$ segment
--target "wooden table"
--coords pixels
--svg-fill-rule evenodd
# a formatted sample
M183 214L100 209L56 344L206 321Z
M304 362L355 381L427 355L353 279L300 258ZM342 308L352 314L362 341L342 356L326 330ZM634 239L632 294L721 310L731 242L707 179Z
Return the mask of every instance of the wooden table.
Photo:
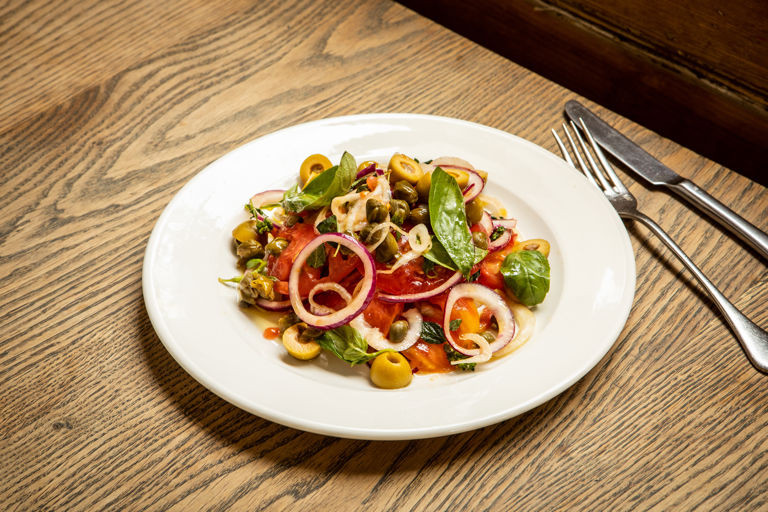
M624 119L388 0L321 2L98 1L12 2L0 7L0 193L3 198L0 225L0 383L0 509L5 510L630 510L751 510L768 507L768 378L753 369L715 308L666 249L641 226L628 225L637 263L637 289L633 310L613 349L578 384L526 414L480 430L427 440L379 442L340 439L293 430L241 411L199 385L170 357L149 323L141 292L142 262L149 234L161 211L183 184L212 161L249 140L297 123L328 117L369 112L415 112L462 118L505 130L554 151L549 129L559 125L565 100L578 98L686 177L691 178L761 228L768 229L768 194L762 186ZM768 272L765 262L676 198L627 179L643 207L659 221L735 304L760 325L768 326Z

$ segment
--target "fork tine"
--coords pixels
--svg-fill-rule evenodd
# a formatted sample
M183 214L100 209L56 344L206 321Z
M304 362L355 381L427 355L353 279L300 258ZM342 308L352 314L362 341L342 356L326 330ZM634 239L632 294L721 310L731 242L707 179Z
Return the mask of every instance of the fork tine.
M581 135L576 125L571 121L570 123L575 133L575 135L584 154L589 162L589 171L599 180L601 188L604 190L614 189L613 185L608 181L590 152L587 144Z
M579 166L574 165L573 160L570 158L569 153L556 134L556 138L560 144L560 150L564 153L566 161L572 165L575 169L580 170L585 177L595 186L599 188L600 186L595 179L583 159L573 139L566 123L563 123L563 129L566 137L578 162Z
M558 135L555 129L551 129L552 133L561 152L564 158L568 164L575 168L575 165L569 154L562 141Z
M579 119L581 127L588 139L590 144L604 169L616 190L623 193L628 191L608 161L603 151L593 138L582 118Z

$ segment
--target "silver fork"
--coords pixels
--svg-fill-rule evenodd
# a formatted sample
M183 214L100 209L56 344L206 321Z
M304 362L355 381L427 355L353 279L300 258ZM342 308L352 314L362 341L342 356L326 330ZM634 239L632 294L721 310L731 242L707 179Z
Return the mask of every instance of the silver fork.
M603 192L620 217L639 221L648 227L680 260L694 276L709 295L723 315L735 334L751 363L763 373L768 373L768 332L749 320L726 298L658 224L637 209L637 201L622 183L585 126L584 122L580 119L582 130L589 141L589 148L574 122L570 123L581 152L575 143L567 124L563 123L563 129L578 163L578 167L574 163L562 141L553 128L552 132L565 159L574 168L579 168L590 181ZM593 151L602 166L600 168L592 155Z

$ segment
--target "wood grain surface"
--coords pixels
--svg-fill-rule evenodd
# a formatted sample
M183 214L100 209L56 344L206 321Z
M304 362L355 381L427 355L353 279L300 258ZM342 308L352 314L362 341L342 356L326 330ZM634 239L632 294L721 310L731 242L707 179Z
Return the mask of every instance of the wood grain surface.
M294 430L243 412L198 384L168 354L150 325L141 292L142 261L150 231L164 207L185 182L215 159L253 138L305 121L363 112L413 112L458 117L502 129L554 151L549 129L559 124L566 99L580 99L681 174L690 178L761 228L768 229L768 194L764 187L630 122L392 2L315 1L209 2L198 0L100 2L93 0L52 2L10 1L0 6L0 344L0 510L768 510L768 378L752 368L719 314L687 273L642 226L628 225L637 263L636 299L628 321L612 350L576 384L552 400L520 416L476 431L426 440L378 442L339 439ZM768 326L768 273L766 263L676 198L628 180L643 209L659 221L733 302L758 324ZM584 227L585 250L589 250L589 229Z

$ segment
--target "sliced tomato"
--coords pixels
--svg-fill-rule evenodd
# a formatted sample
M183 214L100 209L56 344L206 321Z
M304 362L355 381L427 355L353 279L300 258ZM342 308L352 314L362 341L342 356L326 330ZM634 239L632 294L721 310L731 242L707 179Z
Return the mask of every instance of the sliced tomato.
M278 232L277 236L284 238L289 242L286 248L277 257L271 256L268 259L267 273L281 281L288 281L288 279L293 262L298 254L312 239L316 237L313 226L308 223L298 223L291 227L282 229Z
M363 312L365 321L370 325L379 329L384 336L388 336L390 327L394 320L402 313L403 307L403 303L388 303L381 301L375 297Z
M424 374L427 373L443 373L453 371L454 367L450 364L442 344L430 344L419 340L418 342L406 350L401 353L408 359L412 369L416 372Z
M394 295L407 295L426 292L438 287L453 275L455 272L440 266L435 266L432 273L428 278L423 269L424 257L419 257L396 269L394 273L377 273L377 289L383 292ZM377 268L381 270L385 270L386 266L377 263Z
M505 285L503 277L499 270L501 265L508 254L512 252L514 237L512 237L509 244L498 250L489 254L479 265L480 275L478 279L479 283L493 289L503 289Z

